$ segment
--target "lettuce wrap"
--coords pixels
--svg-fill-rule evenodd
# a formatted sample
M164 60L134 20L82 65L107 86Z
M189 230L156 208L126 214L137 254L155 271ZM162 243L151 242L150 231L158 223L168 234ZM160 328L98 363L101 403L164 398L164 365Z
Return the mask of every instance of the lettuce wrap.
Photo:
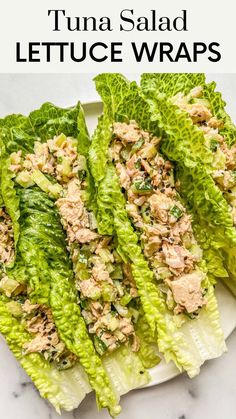
M40 110L32 112L28 118L11 116L1 121L2 157L2 178L1 187L6 217L12 224L11 239L15 252L3 269L2 290L5 295L10 283L17 287L7 296L24 312L19 323L36 336L28 346L24 344L25 350L49 360L51 365L72 371L79 366L82 375L81 382L85 381L89 392L89 383L96 392L98 407L107 407L112 415L119 413L119 408L116 404L120 395L149 382L149 376L145 369L156 365L160 360L151 335L147 329L145 319L139 307L139 299L127 264L116 249L115 238L100 235L97 231L96 210L96 192L86 162L89 140L82 110L79 104L74 108L63 110L46 103ZM58 344L58 352L51 344L46 333L40 329L41 318L47 319L43 329L56 329ZM42 336L46 340L43 347ZM25 351L22 360L27 355ZM34 323L40 324L35 328Z
M181 183L181 193L188 201L196 221L196 233L204 249L209 268L217 277L222 279L236 296L235 248L236 241L235 218L235 192L236 188L235 173L236 162L235 155L236 128L225 110L225 104L220 93L215 91L216 84L214 82L207 84L203 74L143 74L141 84L146 100L149 105L153 120L157 121L165 133L162 145L162 149L166 156L176 162L177 175Z
M135 83L130 83L119 74L101 74L95 78L96 87L103 100L104 110L92 139L89 155L90 167L98 191L97 196L98 211L97 216L100 232L104 234L117 234L118 248L131 265L133 276L138 290L145 315L159 348L167 362L173 360L180 370L186 370L191 377L197 374L202 363L206 360L220 355L226 349L220 325L218 309L214 293L213 278L207 274L207 268L191 230L191 220L181 199L175 190L173 168L169 162L163 159L158 146L162 132L156 121L152 121L149 106L142 97L140 91ZM189 227L189 244L184 245L179 236L182 247L178 245L171 246L168 223L175 225L184 218ZM186 251L184 258L194 260L192 267L187 268L175 263L170 254L173 250L176 253ZM168 221L163 220L155 213L154 206L164 202L163 215ZM154 185L154 175L159 175L164 190ZM195 294L196 300L191 308L188 304L191 291ZM197 286L186 290L188 280ZM155 164L159 167L160 173L155 173ZM164 196L169 187L170 197ZM164 179L163 170L170 181ZM170 198L172 192L175 198ZM135 182L131 177L136 176Z

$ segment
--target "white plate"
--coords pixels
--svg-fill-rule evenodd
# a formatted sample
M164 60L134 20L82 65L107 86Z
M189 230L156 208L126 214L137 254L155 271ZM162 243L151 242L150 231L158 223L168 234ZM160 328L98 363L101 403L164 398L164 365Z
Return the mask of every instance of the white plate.
M221 323L225 338L227 338L236 326L236 299L232 295L227 289L226 287L220 284L216 288L216 293L220 311L221 317ZM158 365L150 370L151 382L145 387L147 387L162 383L171 379L180 374L179 370L176 367L173 362L167 364L163 359ZM97 118L102 112L102 102L90 102L83 105L84 110L87 124L89 132L92 133L96 127L97 123Z

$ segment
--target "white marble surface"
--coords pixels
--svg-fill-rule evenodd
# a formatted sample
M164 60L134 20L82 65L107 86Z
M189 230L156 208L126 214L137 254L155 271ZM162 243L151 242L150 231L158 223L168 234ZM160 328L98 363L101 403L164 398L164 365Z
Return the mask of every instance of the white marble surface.
M122 398L123 413L119 417L123 419L184 419L236 419L236 331L227 339L228 352L219 359L211 361L204 365L200 375L192 380L182 375L166 383L147 389L134 391ZM45 101L51 101L60 106L72 106L79 98L82 102L96 100L97 96L92 81L93 75L89 75L0 75L0 117L13 112L27 113L40 105ZM56 419L60 417L48 403L40 398L32 383L11 354L4 342L0 338L0 419ZM228 104L228 110L236 122L236 109L235 105L236 89L236 74L221 75L215 74L207 77L217 81L219 89L224 92L224 97ZM90 394L77 410L71 413L63 413L61 419L108 419L109 415L105 412L97 413L94 396ZM130 78L137 79L137 75L131 74Z

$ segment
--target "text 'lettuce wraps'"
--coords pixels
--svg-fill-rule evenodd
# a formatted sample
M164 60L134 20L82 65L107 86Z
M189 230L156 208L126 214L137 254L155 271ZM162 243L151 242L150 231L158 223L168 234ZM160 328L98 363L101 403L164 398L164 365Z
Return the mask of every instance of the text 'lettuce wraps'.
M145 368L158 364L159 357L146 329L144 320L140 323L139 297L128 266L123 260L113 238L99 235L95 215L96 207L94 203L95 192L86 161L89 140L80 104L73 108L63 110L46 103L40 110L32 112L29 117L11 116L1 121L1 163L2 223L5 229L6 254L2 264L1 282L3 313L8 314L7 321L9 326L15 323L19 330L19 348L16 354L25 368L28 359L37 359L50 371L51 383L44 382L39 371L29 366L26 370L35 382L43 396L48 398L58 409L65 408L69 410L76 407L91 387L95 390L99 407L107 407L112 415L119 412L118 400L121 394L148 382L148 375ZM72 400L64 401L64 376L70 380L74 390L68 393ZM0 329L12 349L14 336L8 332L3 319L0 323ZM53 375L59 382L56 388L53 382ZM55 395L48 392L48 387L54 389ZM77 381L77 387L73 386L73 380Z
M192 209L195 214L198 225L196 231L206 251L206 256L212 269L218 277L222 277L229 288L236 294L236 273L235 269L236 255L236 198L236 129L225 110L225 103L222 99L221 94L215 91L215 82L206 84L204 74L147 74L142 76L142 86L146 99L149 104L153 119L157 120L164 132L166 137L161 148L168 158L177 162L178 170L178 177L181 183L181 192L188 200ZM224 267L219 268L222 259Z
M146 317L160 349L167 361L173 360L179 368L187 371L191 377L199 372L200 365L207 359L218 356L226 349L219 321L219 315L215 297L212 277L208 276L207 267L202 257L202 252L196 241L192 229L191 220L184 203L177 194L172 164L160 154L159 145L161 140L158 125L150 119L149 107L143 99L135 83L128 83L120 74L102 74L95 78L96 86L104 104L104 113L100 119L90 147L90 160L91 170L98 189L98 219L103 233L115 231L120 250L131 264L133 276L136 283ZM109 222L111 212L113 216L113 223Z

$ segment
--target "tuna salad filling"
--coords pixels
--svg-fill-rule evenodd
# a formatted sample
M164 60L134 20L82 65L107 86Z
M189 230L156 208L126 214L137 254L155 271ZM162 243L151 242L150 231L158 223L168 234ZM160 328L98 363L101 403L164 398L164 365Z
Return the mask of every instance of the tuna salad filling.
M73 263L76 285L78 292L78 303L81 307L82 314L97 351L101 355L114 351L122 344L130 344L134 352L139 350L139 340L135 332L135 325L138 319L139 298L129 265L125 264L116 250L115 240L111 237L98 234L96 221L93 211L88 209L87 178L87 167L85 157L77 153L77 140L61 134L43 144L37 141L34 148L34 153L23 156L21 152L11 154L11 169L15 174L15 181L23 187L36 185L46 192L54 199L60 215L62 223L67 235L67 246Z
M203 98L203 90L201 86L197 86L186 95L179 93L172 98L172 102L180 108L186 111L192 119L194 125L196 125L203 133L206 146L213 152L213 169L211 174L215 182L219 187L230 206L234 225L236 226L236 143L231 147L229 147L225 140L224 136L220 135L221 130L224 126L224 122L215 117L211 111L210 104L207 100Z
M14 248L13 233L13 229L11 219L3 208L0 208L0 264L10 264L14 259Z
M128 123L113 123L113 138L110 149L110 156L114 162L121 186L126 198L126 208L138 235L145 255L153 271L159 287L165 296L168 308L176 314L182 313L194 315L207 302L204 297L205 291L203 286L205 275L200 267L202 252L195 240L191 225L191 217L186 211L176 191L172 165L160 155L158 150L160 139L140 129L135 120Z
M21 284L14 279L10 278L3 273L0 282L0 291L8 297L11 297L11 301L5 304L9 311L13 316L20 320L25 329L31 334L32 340L28 341L23 347L23 354L36 353L41 353L45 358L47 360L55 365L59 370L71 368L77 361L77 356L67 350L64 344L60 339L50 309L44 305L35 304L31 304L27 296L27 288L25 284Z

